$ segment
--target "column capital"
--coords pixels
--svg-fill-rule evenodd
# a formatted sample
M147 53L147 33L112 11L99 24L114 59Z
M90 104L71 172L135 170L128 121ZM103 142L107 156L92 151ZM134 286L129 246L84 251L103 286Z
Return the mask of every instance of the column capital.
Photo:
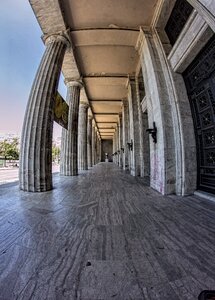
M44 35L42 36L42 40L43 40L46 46L56 41L60 41L64 43L68 47L72 46L71 45L71 42L68 36L68 33L66 32L59 32L57 33L50 34Z
M80 89L83 88L83 83L80 78L78 81L77 79L69 78L65 78L64 83L65 83L67 87L72 87L76 86L80 88Z

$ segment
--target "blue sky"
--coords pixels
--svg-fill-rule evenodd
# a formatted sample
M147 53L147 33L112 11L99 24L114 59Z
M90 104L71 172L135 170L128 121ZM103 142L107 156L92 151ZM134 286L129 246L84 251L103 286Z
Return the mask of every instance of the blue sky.
M8 0L4 1L1 1L0 16L0 132L21 132L22 125L26 106L28 99L32 83L45 48L41 39L42 32L38 24L28 0ZM61 77L61 80L59 86L59 91L65 99L66 89ZM57 125L55 131L55 135L61 132Z

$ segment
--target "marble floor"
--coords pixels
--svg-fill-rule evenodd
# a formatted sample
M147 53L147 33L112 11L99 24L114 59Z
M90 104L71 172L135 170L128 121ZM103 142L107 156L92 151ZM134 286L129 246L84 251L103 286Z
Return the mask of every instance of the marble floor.
M196 300L201 290L208 289L215 289L215 203L192 196L183 198L175 196L163 196L149 188L142 179L133 177L120 170L114 165L110 163L101 163L76 177L66 177L54 176L54 190L46 193L30 193L20 192L16 183L0 186L0 300L27 299L60 299L83 299L87 300L100 299L111 299L124 300L129 299Z

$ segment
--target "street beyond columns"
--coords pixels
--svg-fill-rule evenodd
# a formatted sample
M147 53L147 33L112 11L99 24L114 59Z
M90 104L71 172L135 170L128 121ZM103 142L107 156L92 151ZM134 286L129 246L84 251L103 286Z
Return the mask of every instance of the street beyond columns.
M18 181L19 171L18 167L9 167L7 168L0 168L0 185L16 181ZM59 165L53 165L52 168L52 172L59 172Z

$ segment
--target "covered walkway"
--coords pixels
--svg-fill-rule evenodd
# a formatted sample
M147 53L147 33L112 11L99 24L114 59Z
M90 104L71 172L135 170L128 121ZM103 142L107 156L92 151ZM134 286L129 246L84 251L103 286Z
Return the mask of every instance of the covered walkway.
M87 171L83 171L81 175L75 177L54 175L54 190L43 193L30 193L19 191L17 184L3 185L0 190L0 300L25 299L83 299L87 300L100 299L160 299L165 300L169 299L194 300L202 290L215 288L215 249L214 245L215 227L215 207L214 203L194 197L163 196L146 185L142 179L127 174L111 163L101 163Z

